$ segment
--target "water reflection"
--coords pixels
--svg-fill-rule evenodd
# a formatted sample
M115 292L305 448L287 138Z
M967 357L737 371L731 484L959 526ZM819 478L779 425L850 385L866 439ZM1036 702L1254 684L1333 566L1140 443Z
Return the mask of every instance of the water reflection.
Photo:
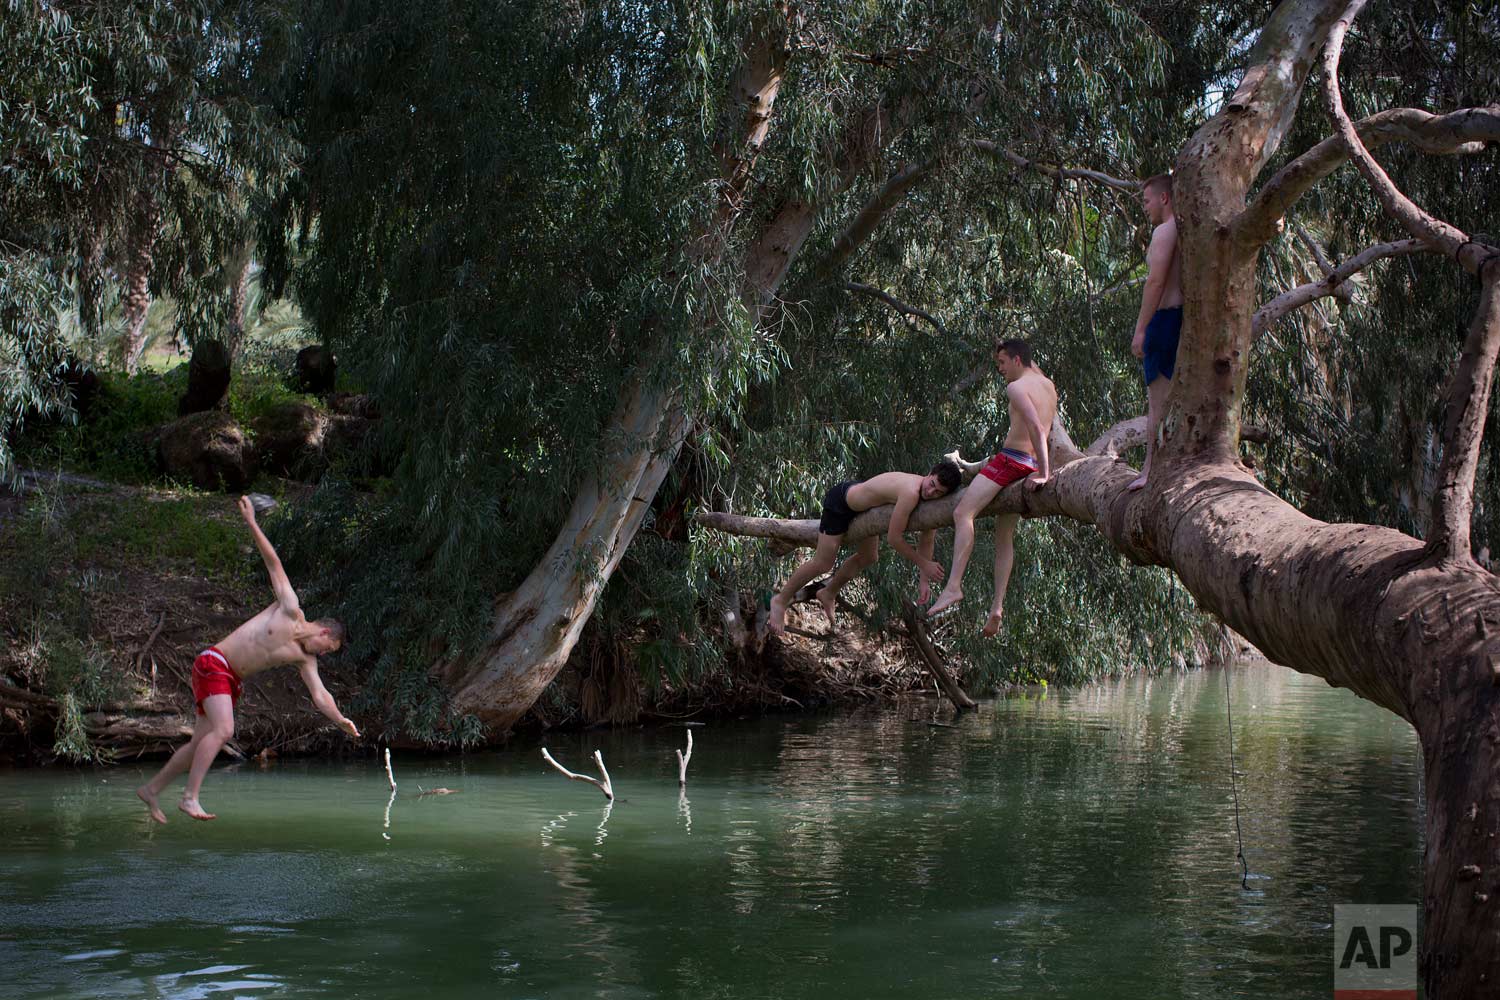
M388 785L382 764L298 765L214 777L222 820L144 832L123 770L7 774L0 778L0 961L15 996L205 996L209 993L346 997L862 997L897 994L985 997L1047 993L1128 997L1313 994L1326 990L1334 901L1418 899L1422 789L1416 740L1401 720L1314 680L1260 664L1231 673L1242 826L1252 892L1239 884L1222 672L1176 675L1005 700L938 727L932 705L720 726L694 752L692 802L678 782L672 731L589 734L632 789L628 798L595 810L592 789L558 780L529 749L408 765L402 780L465 787L439 807L407 809L399 839L352 832Z

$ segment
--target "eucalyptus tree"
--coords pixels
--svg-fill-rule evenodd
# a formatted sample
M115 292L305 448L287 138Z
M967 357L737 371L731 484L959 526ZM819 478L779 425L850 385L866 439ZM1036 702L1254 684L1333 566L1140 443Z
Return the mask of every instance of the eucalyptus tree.
M1491 238L1437 218L1409 199L1369 150L1396 141L1432 154L1478 154L1500 136L1500 107L1383 108L1354 122L1345 107L1339 72L1345 36L1365 3L1293 1L1280 4L1259 33L1235 88L1177 156L1174 189L1183 252L1185 335L1157 455L1166 461L1141 498L1123 492L1129 472L1107 455L1076 455L1038 495L1012 488L989 511L1065 516L1094 525L1113 546L1137 562L1170 566L1199 602L1255 642L1272 659L1344 686L1410 720L1422 742L1427 778L1426 926L1421 970L1429 996L1478 996L1500 971L1500 926L1491 909L1500 817L1500 652L1493 633L1500 616L1500 587L1471 550L1473 499L1500 331L1500 251ZM1447 259L1450 282L1480 279L1467 330L1446 347L1453 362L1443 385L1442 435L1426 542L1378 525L1317 522L1262 486L1239 460L1241 421L1256 335L1288 311L1329 295L1362 265L1416 249ZM1404 231L1406 240L1384 240L1318 279L1261 303L1257 272L1262 253L1309 191L1347 162L1353 162L1388 230ZM1269 180L1254 188L1305 103L1322 107L1333 135L1287 160ZM797 539L806 525L706 517L731 530ZM918 512L913 528L930 527L951 515L952 498ZM850 529L851 542L880 529L881 512ZM1304 84L1321 61L1321 85L1304 99ZM1452 41L1440 34L1428 39L1444 50Z
M1120 5L1070 2L1049 13L965 3L806 8L785 5L605 4L578 10L515 2L485 9L449 0L402 8L355 4L315 17L285 100L298 103L309 161L284 231L309 237L297 282L306 307L348 365L383 399L388 452L402 456L391 497L370 507L357 530L313 531L305 552L341 545L359 571L343 588L379 662L373 684L381 686L438 661L455 706L501 733L529 708L562 666L676 464L679 480L662 509L733 493L732 503L766 505L810 492L816 472L793 479L790 470L848 457L859 432L789 439L800 405L841 392L868 419L860 392L946 399L983 358L997 318L1033 313L1036 324L1063 330L1060 312L1034 308L1038 260L1069 239L1091 269L1104 257L1096 219L1056 223L1057 190L1019 182L1007 155L1095 152L1110 164L1171 158L1168 130L1140 144L1139 120L1170 120L1163 45ZM995 411L987 388L864 437L865 461L911 460L987 434ZM961 310L939 342L888 327L863 289L899 281L924 259L932 293L950 296ZM653 544L640 576L687 591L727 566L723 553L667 554ZM387 587L392 557L426 581L420 596ZM982 177L999 196L991 209L959 196L964 177ZM1100 293L1060 251L1045 270ZM1130 95L1124 106L1098 100L1105 91ZM772 470L753 483L735 470Z

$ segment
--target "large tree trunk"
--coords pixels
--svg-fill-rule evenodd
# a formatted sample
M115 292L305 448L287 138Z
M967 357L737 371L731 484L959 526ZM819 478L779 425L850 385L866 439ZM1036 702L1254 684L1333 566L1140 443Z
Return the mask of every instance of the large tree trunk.
M456 709L477 716L493 734L504 734L535 702L565 664L604 587L635 535L691 424L672 387L655 384L644 370L634 377L602 438L606 441L598 471L581 482L569 512L549 550L517 590L499 599L489 637L477 654L445 664L442 673ZM741 215L756 157L769 132L776 99L785 73L790 24L784 12L751 34L743 66L731 88L730 105L734 119L726 125L718 147L722 174L710 222L687 249L690 256L706 262L717 261ZM784 273L784 267L750 260L746 268L765 275ZM786 248L778 241L774 251L784 253Z
M1484 278L1479 306L1448 395L1442 472L1434 502L1434 530L1427 544L1389 528L1316 522L1265 489L1237 461L1240 415L1253 340L1255 261L1282 214L1309 184L1311 158L1287 168L1246 208L1251 185L1284 136L1318 53L1328 44L1331 78L1344 27L1359 5L1343 0L1284 0L1273 12L1224 111L1200 129L1178 158L1174 184L1185 299L1184 334L1151 481L1139 495L1124 492L1134 472L1107 455L1066 456L1052 483L1035 493L1018 484L1002 492L985 512L1067 516L1093 525L1129 559L1172 568L1199 602L1277 662L1347 688L1409 720L1418 731L1426 769L1427 825L1421 969L1428 998L1491 996L1500 980L1500 597L1500 582L1471 559L1468 533L1474 473L1500 338L1500 267L1484 268L1494 250L1406 209L1360 152L1345 121L1339 123L1343 141L1387 208L1414 235ZM817 523L704 515L703 522L727 530L810 545ZM910 523L913 531L950 524L957 496L919 506ZM889 509L862 514L845 538L852 543L885 530ZM1492 128L1490 109L1469 118L1476 127ZM1331 172L1326 148L1319 147L1317 170Z

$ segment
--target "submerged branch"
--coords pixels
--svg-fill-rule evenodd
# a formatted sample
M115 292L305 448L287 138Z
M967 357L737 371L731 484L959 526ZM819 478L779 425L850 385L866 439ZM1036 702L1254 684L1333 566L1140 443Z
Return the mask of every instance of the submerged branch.
M611 780L603 761L601 751L595 750L593 756L593 760L601 775L601 780L589 776L570 771L554 759L548 749L544 747L541 751L543 757L552 767L571 780L584 782L596 786L611 803L614 799Z

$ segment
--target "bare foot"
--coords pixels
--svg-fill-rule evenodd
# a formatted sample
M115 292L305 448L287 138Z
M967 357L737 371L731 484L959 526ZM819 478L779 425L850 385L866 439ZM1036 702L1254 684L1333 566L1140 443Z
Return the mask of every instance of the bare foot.
M185 798L179 802L178 808L186 814L195 819L205 821L214 820L217 815L206 812L195 798Z
M154 821L161 824L166 824L167 820L159 805L158 796L150 790L149 786L143 785L136 790L137 797L147 805L150 817Z
M786 607L779 593L771 599L768 623L769 631L780 636L785 634L785 627L784 622Z
M962 600L963 595L961 590L949 590L945 588L939 595L937 599L927 612L927 617L931 619L939 616Z
M1144 488L1147 482L1147 474L1144 472L1126 486L1127 491L1138 491Z
M836 621L836 610L837 594L832 589L825 585L816 594L817 599L823 608L831 630L834 626Z
M992 638L998 634L1000 630L1003 615L1003 611L997 610L992 610L987 618L982 630L982 634L986 637Z

